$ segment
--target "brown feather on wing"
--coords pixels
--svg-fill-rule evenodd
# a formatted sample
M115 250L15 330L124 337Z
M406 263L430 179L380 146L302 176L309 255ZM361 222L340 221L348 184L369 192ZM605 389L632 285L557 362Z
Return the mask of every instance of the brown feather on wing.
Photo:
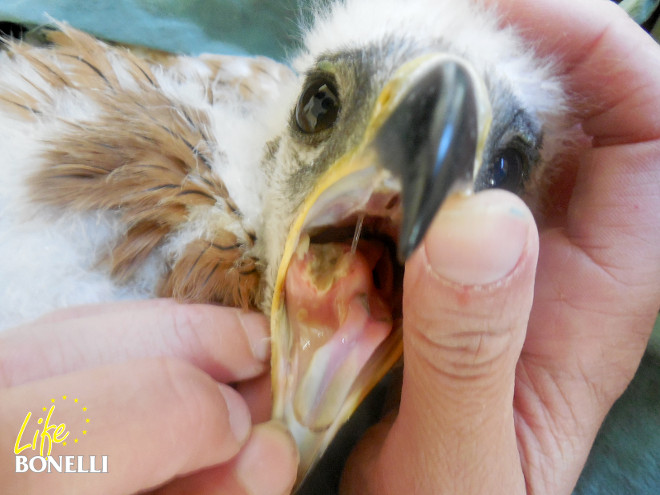
M169 272L160 289L162 295L183 300L220 303L226 305L230 302L240 302L242 306L255 308L259 302L256 298L259 288L260 274L258 262L255 258L243 255L243 247L232 233L225 231L211 242L200 239L189 243L173 269Z
M35 87L38 95L13 88L0 88L0 109L15 112L23 119L35 119L52 107L54 90L77 91L92 99L101 109L101 113L74 122L61 119L57 130L50 138L43 156L44 165L31 179L32 200L59 209L79 211L115 211L125 226L106 258L110 273L120 284L128 281L152 254L183 227L193 214L221 212L234 227L210 232L187 243L180 256L163 267L164 276L158 291L160 295L198 302L213 302L234 306L255 307L259 299L260 265L251 253L255 240L254 231L236 231L242 217L222 181L212 170L211 161L222 155L217 149L218 144L207 132L209 121L205 113L168 97L159 87L150 62L123 48L113 47L65 26L48 34L49 47L34 47L18 43L8 43L11 58L21 57L30 64L37 77L25 83ZM119 59L132 78L131 90L123 87L112 64ZM222 70L222 57L211 57L215 79ZM245 91L239 80L235 91Z

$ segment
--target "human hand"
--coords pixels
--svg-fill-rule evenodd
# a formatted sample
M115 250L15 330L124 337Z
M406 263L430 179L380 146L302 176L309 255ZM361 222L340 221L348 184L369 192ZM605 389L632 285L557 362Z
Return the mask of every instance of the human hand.
M553 193L556 200L537 232L530 213L521 201L504 191L490 191L444 206L421 247L407 263L404 285L404 379L399 413L370 431L349 459L342 483L342 493L571 494L604 416L631 379L639 363L660 305L660 108L660 49L611 2L558 0L500 0L496 3L506 22L515 25L526 37L539 42L539 52L559 57L566 86L579 103L578 118L592 145L581 150L575 162L565 163Z
M265 317L233 309L198 305L180 305L168 300L155 300L73 308L53 313L24 326L0 333L0 449L1 493L130 493L154 490L158 493L196 493L269 494L289 493L297 471L297 453L292 438L273 423L252 426L251 414L256 423L270 417L258 390L268 392L269 332ZM34 414L20 444L29 444L44 405L50 405L51 397L57 397L53 423L65 422L68 432L89 431L79 443L67 447L55 443L52 455L107 455L108 474L15 473L14 444L28 410ZM84 427L84 417L77 411L83 403L92 423ZM246 400L227 383L237 383ZM39 455L38 448L22 454Z

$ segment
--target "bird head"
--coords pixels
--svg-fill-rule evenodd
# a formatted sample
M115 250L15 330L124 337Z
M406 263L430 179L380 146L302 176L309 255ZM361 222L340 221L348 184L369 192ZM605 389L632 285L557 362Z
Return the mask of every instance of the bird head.
M401 355L401 290L405 260L415 250L444 199L453 194L471 194L494 186L530 196L542 170L561 147L565 113L563 92L549 62L539 60L511 29L500 27L495 12L469 2L422 0L408 2L348 0L318 11L304 38L304 48L292 64L300 76L289 105L285 129L269 143L263 166L269 183L265 197L263 245L266 262L266 306L271 315L274 416L284 422L297 441L301 453L300 476L304 476L370 389L378 382Z

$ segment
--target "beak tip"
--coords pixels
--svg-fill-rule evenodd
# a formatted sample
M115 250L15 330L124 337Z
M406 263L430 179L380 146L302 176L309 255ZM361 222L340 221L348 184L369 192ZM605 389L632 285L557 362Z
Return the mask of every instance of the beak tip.
M457 184L465 181L472 182L481 137L484 129L479 110L480 83L469 66L452 58L437 58L427 64L414 78L401 97L396 107L381 126L375 139L379 157L384 167L401 178L403 219L399 236L398 257L403 262L409 258L422 241L438 209Z
M405 263L417 248L423 239L428 227L418 219L415 219L411 222L404 221L399 239L397 251L398 258L401 263Z
M398 260L402 265L406 262L412 253L414 249L409 245L405 245L401 239L397 252L397 256Z

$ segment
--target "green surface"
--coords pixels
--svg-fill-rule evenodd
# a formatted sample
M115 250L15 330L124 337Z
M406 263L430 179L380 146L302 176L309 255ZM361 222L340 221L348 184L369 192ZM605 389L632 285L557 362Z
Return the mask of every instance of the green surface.
M573 495L660 495L660 358L648 353L643 360L632 383L611 410L600 431L576 489Z
M619 4L639 25L647 21L652 15L660 3L660 0L622 0Z
M0 20L39 25L47 23L52 19L67 22L73 26L106 39L147 46L177 53L197 54L202 52L262 54L282 60L295 44L296 22L298 16L298 2L294 0L263 1L257 0L24 0L0 0Z
M649 352L653 353L656 357L660 358L660 316L656 321L654 329L650 339L648 348Z

